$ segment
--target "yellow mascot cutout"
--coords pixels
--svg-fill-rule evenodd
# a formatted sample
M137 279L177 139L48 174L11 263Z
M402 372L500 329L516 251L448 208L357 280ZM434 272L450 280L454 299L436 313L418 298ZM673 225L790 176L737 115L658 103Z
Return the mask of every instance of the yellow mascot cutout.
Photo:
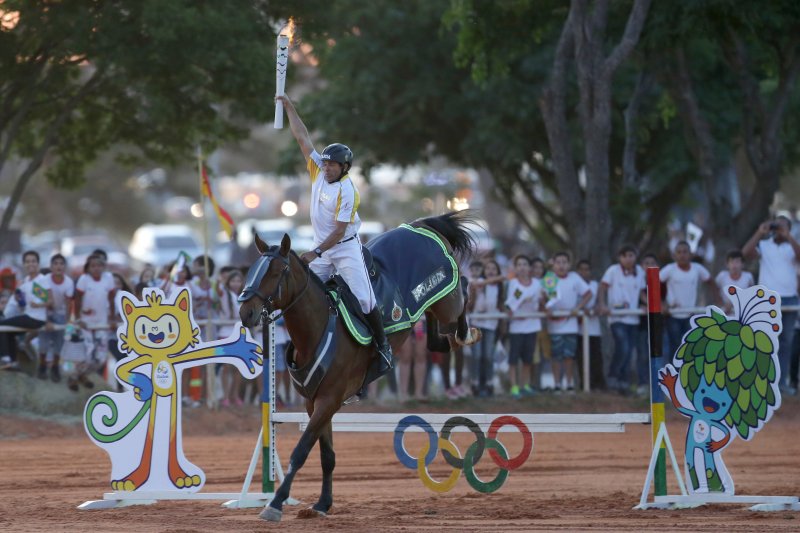
M85 430L94 443L109 453L112 463L111 486L116 491L159 490L198 492L205 482L204 472L184 458L182 447L181 416L181 372L187 368L212 363L234 364L245 378L254 379L262 370L261 348L239 323L229 338L212 342L201 342L199 328L193 318L191 296L187 289L180 291L171 303L160 289L145 289L143 302L123 290L116 296L116 306L122 318L122 324L117 331L119 350L126 356L116 366L116 379L128 390L122 393L100 392L90 398L84 412Z

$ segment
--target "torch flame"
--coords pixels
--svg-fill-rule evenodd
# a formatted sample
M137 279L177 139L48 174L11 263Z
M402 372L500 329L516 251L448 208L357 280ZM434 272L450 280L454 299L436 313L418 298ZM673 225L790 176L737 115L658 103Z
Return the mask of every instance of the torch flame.
M287 23L281 31L280 34L289 37L289 44L291 45L295 31L295 25L294 21L292 17L290 17Z

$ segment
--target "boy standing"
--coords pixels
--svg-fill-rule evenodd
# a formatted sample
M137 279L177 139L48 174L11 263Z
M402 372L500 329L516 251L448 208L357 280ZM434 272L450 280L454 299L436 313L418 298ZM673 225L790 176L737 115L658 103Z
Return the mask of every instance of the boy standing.
M630 245L623 245L618 252L618 263L609 267L602 277L598 294L598 313L609 315L611 309L619 311L638 309L641 291L645 288L644 271L636 264L637 254L636 249ZM609 370L609 386L623 392L627 392L629 388L629 368L631 355L635 349L638 331L639 317L634 314L610 315L609 322L614 341L614 355Z
M74 293L74 283L72 279L65 275L66 267L66 260L62 254L56 254L51 257L50 266L51 272L45 276L50 286L51 298L48 302L48 325L39 334L39 346L40 358L38 376L41 380L47 378L48 358L50 363L50 377L53 382L60 382L60 355L64 341L64 331L51 329L50 324L61 325L66 325Z
M516 277L509 282L508 293L505 303L510 320L509 327L509 364L510 370L509 375L511 386L510 392L512 397L519 398L522 394L529 395L536 394L530 383L531 369L537 334L541 329L541 319L529 317L523 318L515 318L514 314L539 312L542 299L542 290L539 281L531 277L531 261L529 257L520 254L515 257L513 263ZM521 360L522 366L521 374L518 364ZM519 387L523 379L525 383Z
M674 255L674 262L667 265L660 270L660 280L666 283L667 288L666 305L669 315L666 320L666 331L669 342L669 351L664 355L671 357L680 346L683 336L690 328L690 318L694 312L690 310L698 305L698 290L701 282L709 283L713 289L712 295L718 296L714 281L709 272L704 266L691 261L691 253L689 245L686 241L681 241L676 244Z
M566 376L566 390L570 391L574 390L574 361L576 356L578 341L578 314L593 296L588 285L578 274L570 271L571 262L568 254L564 251L556 253L553 257L553 270L557 280L555 294L546 304L548 333L551 339L554 378L556 391L560 390L562 383L562 375ZM553 316L553 311L569 311L569 316Z
M715 279L716 284L720 291L721 299L726 313L731 313L733 309L732 304L725 291L725 287L731 286L735 286L742 289L748 288L754 285L754 279L751 273L743 269L744 259L742 252L739 250L732 250L727 254L726 261L727 270L723 270L719 272Z
M584 318L588 332L589 338L589 348L590 366L589 376L584 376L583 379L589 379L590 390L600 390L605 389L604 368L601 340L602 336L600 321L597 315L597 300L599 285L596 280L591 279L591 263L587 260L582 260L577 263L576 271L587 284L591 292L591 297L585 307L588 313ZM582 366L579 361L578 368L581 370Z

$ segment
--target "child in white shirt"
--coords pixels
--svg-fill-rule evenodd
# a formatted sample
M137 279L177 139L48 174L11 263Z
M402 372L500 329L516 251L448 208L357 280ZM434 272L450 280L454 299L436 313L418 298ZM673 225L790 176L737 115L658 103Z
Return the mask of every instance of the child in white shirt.
M48 322L57 325L65 325L68 319L74 293L75 284L71 278L65 275L66 267L66 261L62 254L54 254L50 260L51 272L46 276L50 289L51 298L48 302ZM39 379L46 379L48 372L48 362L50 366L50 377L53 382L60 382L60 356L64 341L64 331L60 329L44 329L39 334L39 355L40 359L38 374Z
M749 272L743 269L744 259L742 252L739 250L732 250L727 254L726 261L727 269L719 272L715 279L715 282L720 291L720 295L725 312L730 314L733 310L733 305L726 291L727 286L735 286L742 289L749 288L755 284L753 275Z
M618 263L610 266L603 275L598 292L598 313L609 315L609 324L614 340L614 352L608 374L609 387L614 388L623 393L628 393L630 381L630 361L635 349L638 334L639 316L627 313L611 315L611 309L618 311L634 310L638 308L642 290L645 286L644 272L636 263L638 251L631 245L623 245L618 252Z
M94 353L92 362L78 367L77 377L70 378L67 385L72 391L77 391L79 382L91 389L94 385L88 378L89 372L100 365L105 364L108 357L108 341L110 330L115 326L116 318L114 306L114 296L117 290L112 274L105 271L106 265L105 259L99 255L90 255L86 263L83 274L78 279L75 289L75 314L79 324L93 340Z
M578 274L570 271L570 256L565 252L558 252L553 257L553 270L557 281L555 289L555 295L546 303L548 333L550 333L555 385L557 391L561 388L562 380L562 375L566 378L566 390L574 390L574 363L577 351L579 330L577 316L590 299L592 295L589 286ZM570 316L554 316L553 311L568 311Z
M517 255L513 261L516 277L509 282L507 296L505 303L509 317L509 337L510 341L509 354L509 376L511 384L511 396L518 399L522 394L529 395L536 394L530 383L531 370L537 334L541 329L541 322L540 318L526 317L515 318L515 314L539 312L543 298L542 290L539 281L531 277L531 259L524 255ZM521 374L518 364L521 360L522 366Z
M49 299L49 283L46 277L40 274L39 264L39 254L34 251L26 251L23 255L23 266L26 274L21 285L15 289L14 294L9 299L3 311L4 318L0 321L0 325L10 326L34 330L40 328L46 324L47 318L47 308ZM0 332L0 359L6 368L18 368L17 355L16 332Z
M704 266L691 261L691 254L689 244L685 241L679 241L676 246L674 252L675 262L667 265L660 270L660 280L666 284L667 293L666 298L666 309L669 313L666 322L666 330L669 341L669 352L665 355L671 358L682 342L683 336L691 328L690 318L694 313L689 309L698 306L698 290L702 281L712 286L712 295L719 296L714 281L709 272Z

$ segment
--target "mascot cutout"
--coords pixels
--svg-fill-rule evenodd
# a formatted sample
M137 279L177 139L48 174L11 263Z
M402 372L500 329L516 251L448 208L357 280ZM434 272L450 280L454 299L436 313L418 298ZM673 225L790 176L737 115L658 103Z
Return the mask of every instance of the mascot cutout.
M84 412L85 429L92 441L108 453L112 462L111 485L115 491L161 490L197 492L206 480L203 471L185 459L182 449L181 414L181 372L187 368L214 363L232 363L242 375L249 379L257 377L262 369L261 348L239 323L229 338L213 342L201 342L199 329L193 317L190 293L184 289L169 303L160 289L145 289L143 302L124 290L117 294L116 305L123 322L117 331L119 349L126 357L117 363L116 378L128 391L122 393L100 392L90 398Z
M679 412L690 419L685 448L685 471L690 494L715 493L734 494L734 483L722 459L722 453L737 435L747 442L758 432L780 406L781 399L778 385L781 378L777 355L779 334L781 330L780 297L774 292L760 286L743 289L731 286L725 289L734 305L734 318L729 318L716 307L708 307L706 314L692 316L692 328L684 335L682 344L674 355L673 362L659 371L659 382Z

